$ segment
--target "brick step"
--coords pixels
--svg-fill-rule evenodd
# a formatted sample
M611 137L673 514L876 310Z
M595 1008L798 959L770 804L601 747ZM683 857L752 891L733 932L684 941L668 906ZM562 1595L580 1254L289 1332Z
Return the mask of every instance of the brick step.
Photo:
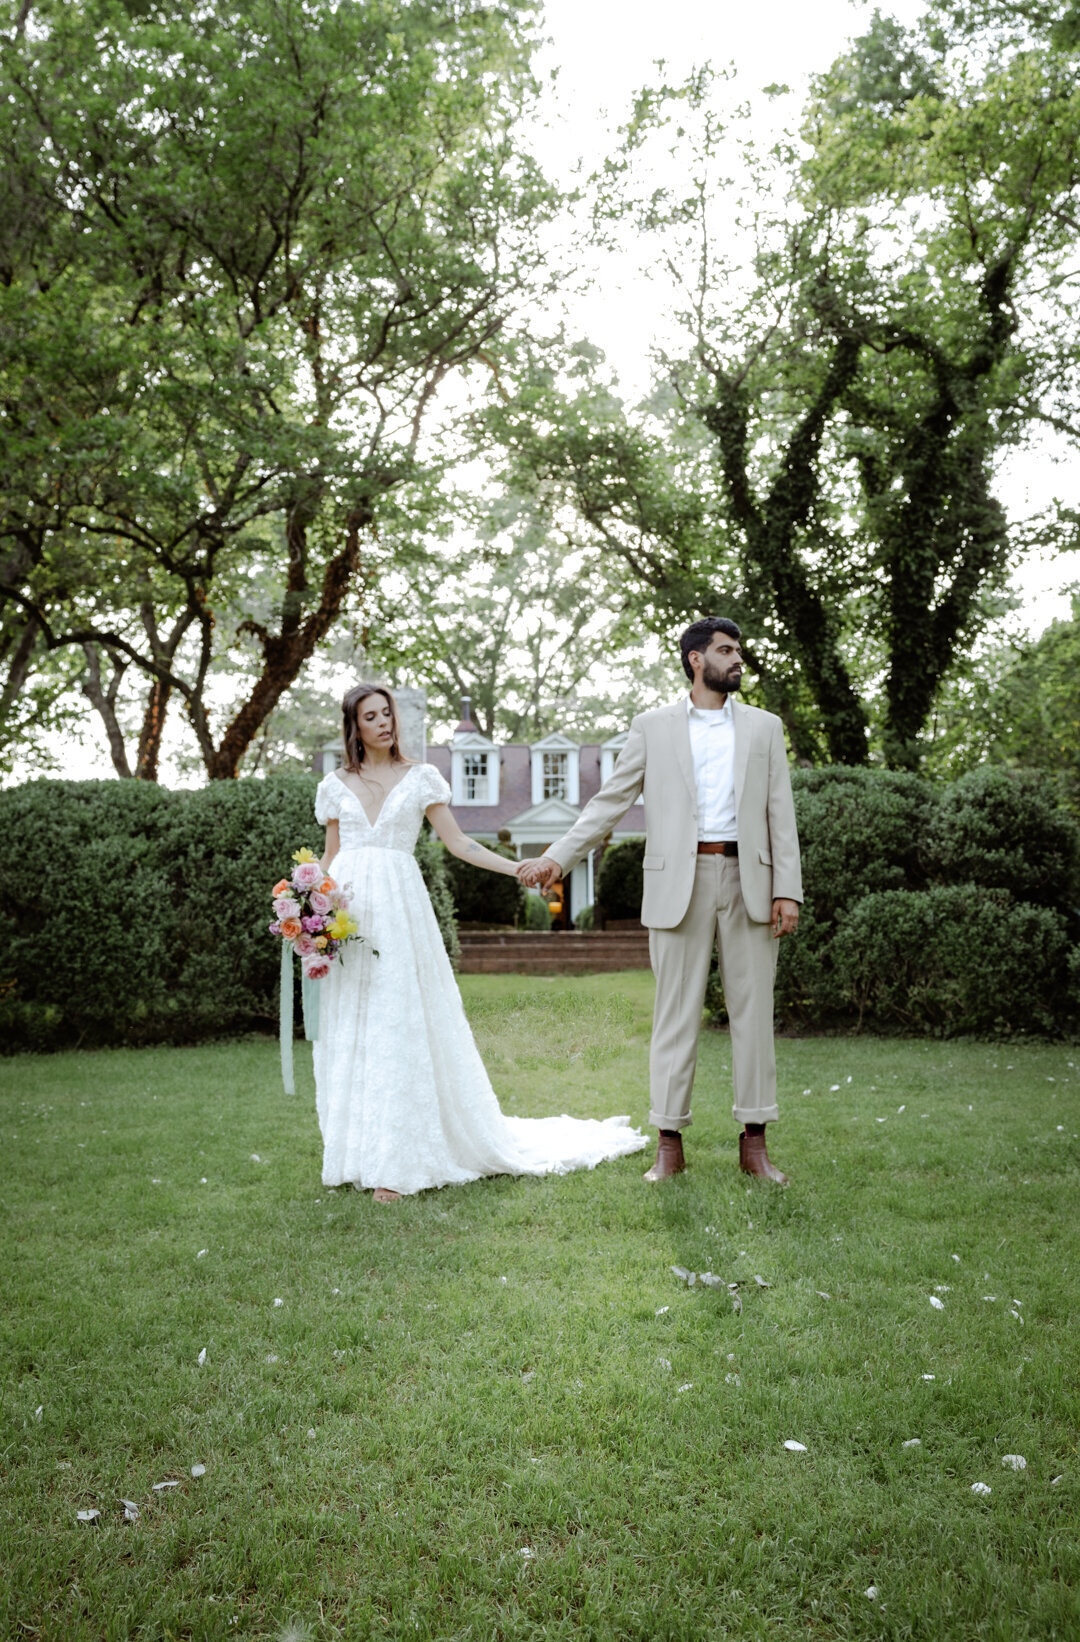
M533 933L529 934L461 934L461 972L469 974L488 973L564 974L614 971L650 968L647 931L621 933L585 932L570 934Z
M579 960L554 958L542 962L515 955L498 956L493 954L477 955L463 953L458 971L463 974L491 974L558 975L623 972L634 970L649 970L647 951L638 959L606 954L588 957L583 956Z

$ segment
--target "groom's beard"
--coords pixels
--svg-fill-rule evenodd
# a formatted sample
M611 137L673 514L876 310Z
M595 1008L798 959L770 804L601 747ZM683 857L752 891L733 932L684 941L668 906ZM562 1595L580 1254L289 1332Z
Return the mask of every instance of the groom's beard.
M724 694L732 693L738 690L741 684L741 668L736 664L732 664L726 672L722 672L706 663L702 673L702 681L706 688L714 692Z

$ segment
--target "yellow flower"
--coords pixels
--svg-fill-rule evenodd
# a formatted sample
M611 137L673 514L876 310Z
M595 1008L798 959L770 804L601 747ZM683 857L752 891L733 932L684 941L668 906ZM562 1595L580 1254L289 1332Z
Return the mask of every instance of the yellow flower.
M343 911L338 911L327 926L327 931L330 937L335 940L345 940L358 933L358 926L353 918Z
M312 851L305 847L293 853L292 858L296 863L301 864L314 861L316 858Z
M328 944L327 937L320 935L315 937L315 943L317 950L324 950Z

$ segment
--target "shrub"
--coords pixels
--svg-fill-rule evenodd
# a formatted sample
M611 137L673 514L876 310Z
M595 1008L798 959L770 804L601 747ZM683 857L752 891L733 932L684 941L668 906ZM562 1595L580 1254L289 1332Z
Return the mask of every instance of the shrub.
M608 847L602 858L596 880L595 903L602 911L603 919L640 919L643 893L643 860L646 842L642 839L631 839Z
M935 886L924 892L888 891L862 898L840 922L835 943L834 984L839 999L861 1022L868 1018L878 1025L937 1032L1055 1031L1068 1010L1069 944L1063 918L1050 908L1015 902L1008 892L969 885Z
M594 906L590 905L581 909L575 917L573 926L580 931L592 931L595 926Z
M455 915L453 895L447 870L448 852L425 820L418 840L415 853L438 922L444 946L455 970L460 962L460 945Z
M1039 773L989 766L976 769L942 790L931 826L931 856L936 875L946 881L975 883L988 888L1005 889L1016 899L1048 906L1073 906L1080 900L1080 823L1062 806L1055 784Z
M175 793L146 782L39 782L0 793L0 1025L7 1047L47 1048L161 1041L195 1041L212 1034L269 1026L277 1019L280 953L268 931L270 886L302 844L321 851L322 834L313 817L314 778L284 777L213 784L195 793ZM422 841L417 850L449 951L457 941L448 893Z
M552 927L552 914L546 901L540 893L526 891L524 923L526 929L532 931L549 931Z
M495 873L451 855L444 850L445 866L458 920L462 922L515 925L522 919L527 891L517 878ZM495 853L511 860L517 859L513 849L497 843L491 847Z
M820 919L828 921L862 895L890 888L917 888L926 883L925 855L927 837L936 805L935 787L913 774L833 766L793 772L793 793L802 854L804 893Z

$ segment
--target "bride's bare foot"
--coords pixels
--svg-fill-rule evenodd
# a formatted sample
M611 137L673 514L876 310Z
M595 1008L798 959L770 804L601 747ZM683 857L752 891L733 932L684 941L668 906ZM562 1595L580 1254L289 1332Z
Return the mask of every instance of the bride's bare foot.
M401 1194L385 1188L375 1188L372 1194L374 1203L375 1202L384 1204L399 1201L401 1197Z

